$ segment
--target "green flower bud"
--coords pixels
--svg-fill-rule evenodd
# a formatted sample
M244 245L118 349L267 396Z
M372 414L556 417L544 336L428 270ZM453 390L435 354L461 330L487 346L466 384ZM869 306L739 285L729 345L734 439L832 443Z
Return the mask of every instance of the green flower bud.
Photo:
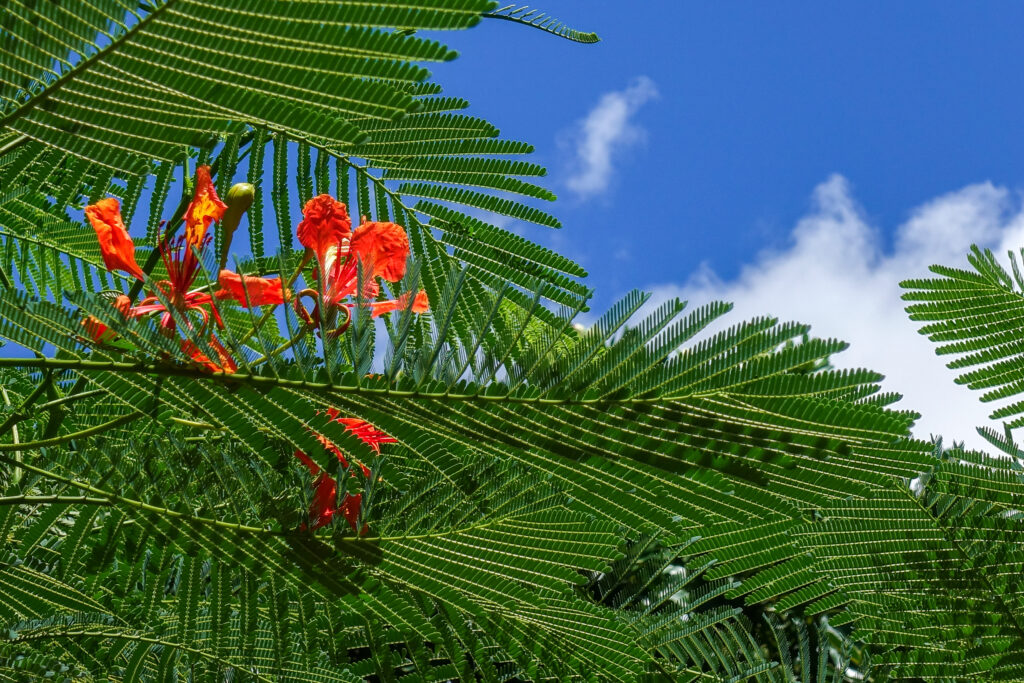
M236 207L243 212L251 206L255 195L255 187L249 183L237 183L228 190L225 202L228 206L228 212Z
M225 200L227 207L220 221L220 228L222 236L222 251L220 257L220 269L225 269L227 262L227 258L234 232L237 228L243 215L253 203L256 190L251 183L237 183L228 190Z

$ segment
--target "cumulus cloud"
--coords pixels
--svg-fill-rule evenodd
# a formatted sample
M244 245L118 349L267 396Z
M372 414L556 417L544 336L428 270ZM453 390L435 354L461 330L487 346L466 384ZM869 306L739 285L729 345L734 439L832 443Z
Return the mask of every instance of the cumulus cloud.
M950 358L937 357L932 343L917 333L916 324L907 319L898 283L907 278L927 276L930 264L966 266L965 255L972 243L993 248L997 254L1024 246L1024 212L1016 195L989 183L972 185L934 199L916 208L897 230L892 248L886 248L880 229L870 223L852 195L849 183L837 174L814 189L811 211L794 227L788 247L761 254L732 280L723 280L706 265L685 284L663 284L647 288L654 293L649 307L676 296L696 306L715 299L735 302L735 310L727 316L726 325L761 314L809 323L815 336L839 338L852 344L848 350L832 358L837 367L867 367L887 375L882 388L904 394L898 407L923 413L914 430L920 438L941 434L946 442L964 440L969 447L987 448L987 443L976 434L975 426L985 425L1000 429L1001 425L987 419L994 406L978 402L978 393L954 384L955 373L944 366Z
M614 158L627 148L644 139L644 130L632 122L632 118L643 105L658 95L654 82L645 75L634 80L625 90L605 93L598 103L579 124L579 128L574 135L576 155L573 173L567 178L566 185L580 197L588 197L603 191L608 187L612 178Z

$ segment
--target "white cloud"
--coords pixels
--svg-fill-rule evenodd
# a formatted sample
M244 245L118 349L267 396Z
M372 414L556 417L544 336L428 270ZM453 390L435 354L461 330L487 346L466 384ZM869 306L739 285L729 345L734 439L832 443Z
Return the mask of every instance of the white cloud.
M981 182L932 200L915 209L908 220L897 228L893 249L885 249L880 230L867 221L844 178L835 175L814 190L812 209L794 228L790 245L782 250L762 253L733 280L723 281L706 265L686 283L654 285L650 307L674 296L689 300L692 307L717 299L735 302L735 310L726 317L726 325L764 313L811 324L814 336L839 338L850 343L850 349L832 358L837 367L867 367L887 375L882 389L901 393L905 398L895 406L923 413L914 430L919 437L941 434L948 445L952 439L965 441L969 447L992 449L975 431L975 426L986 425L1001 430L1001 425L986 418L994 406L980 404L977 393L953 383L955 372L945 367L948 358L937 357L932 343L917 332L917 325L907 319L898 283L907 278L927 276L931 263L967 267L965 256L972 242L993 248L997 254L1024 246L1024 213L1017 198L1005 189Z
M612 177L614 157L630 146L644 139L644 130L632 123L631 119L639 108L658 95L654 82L646 76L636 78L625 90L605 93L598 103L579 124L579 130L575 133L576 155L574 170L566 182L567 186L580 197L592 196L607 189Z

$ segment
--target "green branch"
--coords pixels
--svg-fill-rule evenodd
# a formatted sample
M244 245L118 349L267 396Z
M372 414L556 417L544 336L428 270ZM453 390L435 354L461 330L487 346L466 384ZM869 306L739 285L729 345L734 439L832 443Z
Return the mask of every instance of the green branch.
M101 497L108 504L118 503L136 509L169 517L247 533L282 537L290 534L286 532L273 530L189 515L172 509L155 506L139 501L121 496L117 494L30 464L23 464L24 469L49 480L58 482ZM13 459L0 454L0 461L11 463Z
M81 504L106 506L111 504L111 500L104 498L81 496L51 495L19 495L17 496L0 497L0 506L9 505L36 505L59 504Z
M75 394L69 394L63 397L46 402L38 405L37 410L41 411L76 401L82 399L106 393L104 389L95 389ZM0 433L2 433L3 429L0 429Z
M956 530L946 525L941 514L937 514L928 506L907 486L900 488L935 526L961 557L964 567L973 567L976 575L1007 620L1018 633L1018 643L1024 635L1024 626L1018 617L1012 606L1008 604L1004 590L1000 591L993 584L984 570L984 566L975 565L976 558L964 547L964 542L958 535Z
M23 411L38 399L46 390L51 377L48 375L23 401L19 407L13 411L11 415L0 424L0 435L6 434L8 430L14 428L17 423L23 421L29 417ZM11 405L5 387L0 387L5 405Z
M0 358L0 367L37 368L51 368L87 372L110 372L176 376L227 383L286 388L340 394L359 394L392 398L419 398L437 400L496 402L532 405L653 405L674 399L667 397L611 399L553 398L500 395L485 395L481 393L432 393L415 390L379 389L304 380L296 380L243 373L208 373L182 366L165 365L137 362L95 361L76 359L43 358L39 359ZM685 398L696 398L717 395L721 392L707 392L690 395ZM25 448L31 448L33 444L25 444ZM36 447L43 442L35 442Z
M0 444L0 452L31 450L63 444L76 439L83 438L104 432L121 425L135 420L145 416L138 412L123 416L99 425L75 432L57 437L29 442Z
M588 44L600 42L600 38L596 33L579 31L548 15L537 10L532 10L527 6L519 6L512 4L482 14L482 18L508 21L539 30L573 42Z

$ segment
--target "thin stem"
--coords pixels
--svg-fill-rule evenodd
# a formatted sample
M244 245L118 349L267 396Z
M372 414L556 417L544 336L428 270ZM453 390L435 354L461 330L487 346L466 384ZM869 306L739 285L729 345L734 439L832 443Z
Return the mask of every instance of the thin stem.
M88 638L95 637L121 639L176 649L189 653L210 661L216 662L228 667L241 669L258 680L273 683L273 679L268 678L237 663L217 656L205 651L170 641L119 631L114 631L103 629L86 629L47 630L36 633L30 632L18 635L18 641L57 639L62 637L73 638L83 637Z
M106 393L106 391L101 389L97 389L75 394L69 394L61 398L37 405L37 410L41 411L81 399ZM0 433L2 433L3 429L0 429Z
M20 406L2 423L0 423L0 435L4 434L10 428L28 417L22 412L38 399L46 390L50 378L49 374L24 400ZM0 385L0 392L2 392L4 403L9 406L11 405L6 388Z
M144 416L144 413L132 413L84 430L48 439L22 443L0 444L0 452L5 452L25 450L30 450L63 444L75 439L88 437L111 429Z
M260 357L251 362L250 365L253 366L261 364L273 357L277 357L281 353L289 349L307 334L307 326L303 325L301 333L294 336L276 348L272 350L266 355Z
M82 496L50 495L20 495L16 496L0 497L0 506L9 505L32 505L55 504L85 504L107 506L111 504L111 501L105 498Z
M16 137L1 147L0 148L0 156L2 156L13 150L29 141L31 139L26 135L21 135Z
M104 498L113 503L117 503L148 512L155 513L176 519L189 520L195 522L248 533L273 536L289 536L286 532L254 527L190 515L174 510L151 505L110 492L80 481L72 479L30 464L24 464L25 469L48 479L59 482ZM11 461L8 457L0 454L0 461Z
M214 430L223 430L225 428L207 423L189 420L171 416L170 420L181 425L199 429Z
M481 18L507 21L539 30L549 34L575 43L590 44L600 42L600 39L596 33L579 31L574 30L546 14L538 14L534 10L520 17L513 14L502 14L498 13L517 7L514 4L481 14Z
M17 486L20 482L23 475L23 470L20 465L23 459L23 453L19 450L15 452L14 460L17 462L12 471L11 480L12 486ZM14 443L18 444L20 437L17 427L18 418L20 417L19 412L14 412L4 423L4 427L10 426ZM11 404L6 387L0 386L0 392L2 392L3 400L5 405L10 406ZM41 394L46 383L41 383L32 394L37 396Z
M14 445L20 445L20 436L17 423L27 418L24 411L42 395L46 392L52 379L52 372L48 371L46 376L23 401L21 405L0 425L0 435L4 434L9 428L11 431ZM11 481L15 486L19 483L23 475L22 468L16 464L12 472ZM4 403L9 406L11 405L6 387L0 386ZM15 460L19 463L23 461L23 453L19 448L15 453Z

